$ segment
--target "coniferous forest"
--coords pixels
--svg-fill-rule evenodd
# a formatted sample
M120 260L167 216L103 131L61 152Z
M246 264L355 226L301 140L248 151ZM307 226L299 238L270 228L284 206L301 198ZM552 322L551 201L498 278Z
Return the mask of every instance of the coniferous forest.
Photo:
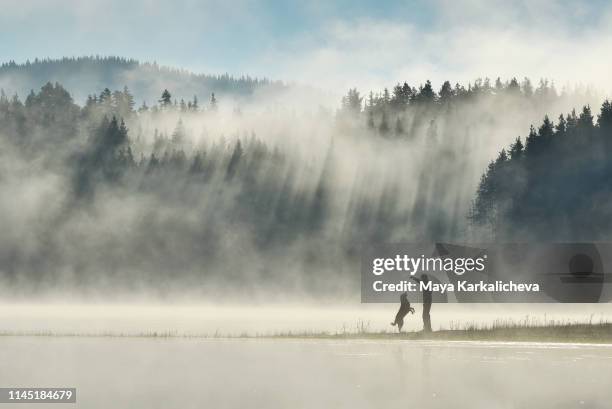
M608 186L612 168L608 158L612 108L606 100L595 118L588 105L599 97L581 88L558 89L547 81L479 80L463 85L444 82L437 91L429 81L415 87L403 82L390 89L362 94L356 89L349 90L336 109L314 103L315 109L296 112L261 98L239 103L225 92L202 87L190 89L189 96L159 88L150 103L128 86L90 91L80 103L63 84L48 82L24 96L0 94L0 219L6 228L0 243L2 275L16 288L32 282L35 289L60 280L84 287L114 283L167 290L193 285L204 291L214 291L218 282L241 288L263 282L309 290L320 288L323 277L336 277L340 289L357 273L361 245L370 241L482 240L541 238L606 239L609 235ZM549 113L569 111L554 123L547 118L524 138L516 135ZM513 140L490 165L490 159ZM68 67L87 61L69 60ZM240 82L241 86L252 87L256 83ZM326 280L325 289L337 291ZM571 108L584 105L577 115ZM18 69L10 64L1 69Z
M489 164L481 179L470 217L475 225L488 227L494 238L502 239L573 240L609 240L612 223L610 203L612 188L612 104L606 99L601 106L599 113L595 118L589 106L584 106L578 115L574 109L566 115L560 115L555 124L547 115L539 127L532 126L525 138L518 137L507 149L502 149L496 159Z

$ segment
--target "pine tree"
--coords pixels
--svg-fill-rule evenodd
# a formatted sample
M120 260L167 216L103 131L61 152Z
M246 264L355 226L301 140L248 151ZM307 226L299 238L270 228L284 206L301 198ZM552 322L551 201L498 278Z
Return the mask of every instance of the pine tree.
M124 96L125 106L127 112L133 112L135 107L135 100L133 95L129 90L127 86L124 86L123 92Z
M107 113L111 111L112 105L112 94L109 88L105 88L100 94L98 98L98 102L101 106L105 108Z
M214 112L218 110L218 102L215 96L215 95L214 91L211 95L210 104L209 110Z
M402 93L403 101L404 105L408 105L411 100L414 93L414 91L409 85L407 82L404 82L402 86Z
M516 95L520 94L521 89L517 79L513 77L510 81L506 89L507 92L512 95Z
M411 95L411 89L405 81L403 85L398 84L394 87L391 102L392 107L396 110L399 111L403 110L409 103Z
M560 134L564 134L566 131L567 127L567 123L563 115L564 114L560 114L557 124L555 127L555 131Z
M344 112L351 114L357 115L361 113L362 103L363 98L361 97L359 92L355 89L349 89L348 93L343 99L343 104L342 108Z
M387 88L384 88L382 100L382 102L384 106L385 107L389 106L390 102L390 96L389 92Z
M398 84L394 86L391 99L391 104L394 109L398 110L402 108L402 88L400 84L398 82Z
M36 96L33 90L30 90L30 92L27 97L25 102L25 106L28 108L30 108L35 105L36 100ZM89 103L91 96L88 96L88 102L87 106L89 106Z
M545 115L543 122L538 131L539 135L543 140L547 141L553 136L554 132L554 126L553 122L549 119L548 115Z
M530 131L526 139L525 151L528 158L535 158L544 152L545 142L541 136L541 133L538 133L533 125L530 127Z
M509 155L511 160L517 160L521 158L523 154L524 148L523 144L520 137L517 137L514 143L510 146Z
M440 98L440 102L443 103L449 102L453 96L453 92L452 87L449 81L445 81L442 86L439 93Z
M436 95L429 80L427 80L424 86L421 86L418 93L417 100L422 103L432 103L435 101Z
M591 112L590 105L584 106L582 111L578 118L577 124L577 128L580 133L585 137L589 137L593 135L594 126L593 121L594 118Z
M572 109L571 113L566 115L566 132L571 133L575 130L576 126L577 128L578 120L575 109Z
M606 99L602 104L600 113L598 116L597 124L604 133L609 136L612 136L610 131L612 130L612 103Z
M172 97L170 93L167 89L164 89L164 90L159 101L161 107L164 108L170 108L172 105Z
M504 86L500 78L501 77L497 77L497 78L495 82L495 90L498 94L503 90Z

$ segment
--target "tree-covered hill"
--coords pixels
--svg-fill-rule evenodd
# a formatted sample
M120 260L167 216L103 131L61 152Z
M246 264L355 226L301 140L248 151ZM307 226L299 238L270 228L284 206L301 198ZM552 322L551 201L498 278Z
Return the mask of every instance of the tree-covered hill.
M37 90L47 82L60 83L72 92L76 101L83 102L90 91L101 92L104 88L121 89L126 86L132 90L139 103L143 100L150 104L156 101L159 89L170 88L178 98L191 99L195 94L200 98L207 98L212 92L224 96L246 97L263 88L270 90L282 89L284 85L280 82L246 76L234 77L227 74L216 75L198 74L185 70L172 68L148 62L143 63L136 60L117 57L96 57L60 58L56 59L37 59L18 64L12 61L0 64L0 87L8 94L26 95L30 90Z

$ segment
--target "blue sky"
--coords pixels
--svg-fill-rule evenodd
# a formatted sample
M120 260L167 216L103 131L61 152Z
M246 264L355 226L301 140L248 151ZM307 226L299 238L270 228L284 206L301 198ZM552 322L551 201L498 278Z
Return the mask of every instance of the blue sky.
M562 81L572 81L578 69L592 69L594 59L609 49L610 6L604 1L577 2L536 0L511 2L494 0L368 1L360 0L316 1L194 0L1 0L0 27L0 59L20 61L37 57L55 57L98 54L126 56L199 71L257 75L309 83L374 86L412 78L467 80L482 76L513 75L545 76ZM609 67L607 60L590 77L603 77ZM567 59L590 62L583 66ZM554 53L565 53L565 61Z
M340 21L352 21L364 19L382 19L401 20L415 24L426 24L432 16L426 1L388 2L377 5L373 2L344 0L335 2L265 1L156 1L138 0L118 1L26 0L22 1L4 0L12 4L7 12L0 13L2 40L0 47L1 55L20 61L33 57L98 54L120 55L201 69L206 69L248 72L251 62L272 49L282 50L312 35L314 40L325 26Z

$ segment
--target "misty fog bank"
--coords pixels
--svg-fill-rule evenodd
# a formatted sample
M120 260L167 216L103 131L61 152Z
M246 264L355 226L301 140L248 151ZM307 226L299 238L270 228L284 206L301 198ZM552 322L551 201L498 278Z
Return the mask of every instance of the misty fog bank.
M463 241L475 239L467 219L481 173L494 155L547 113L563 112L598 99L592 94L574 91L559 92L543 80L538 87L514 79L503 82L477 81L467 87L445 83L437 93L428 81L417 88L404 84L363 99L357 90L351 90L335 114L296 94L299 109L284 107L256 95L247 103L212 95L208 101L175 102L171 91L160 89L158 104L138 108L129 88L92 94L81 108L60 84L48 84L24 98L2 96L0 103L0 223L7 228L0 241L0 270L5 290L22 294L71 291L84 292L179 294L186 291L211 297L252 295L284 297L289 293L346 299L359 289L359 252L363 242L424 241L434 240Z
M150 336L156 335L213 337L249 335L278 335L286 333L357 333L363 331L374 332L385 331L393 333L398 331L389 324L395 314L397 305L392 304L359 304L354 301L345 303L295 300L284 302L270 302L246 299L234 303L215 300L215 304L206 304L196 299L168 302L161 302L157 300L108 303L101 299L97 302L91 300L70 302L64 300L42 298L34 302L24 300L0 304L0 335L31 335ZM602 321L612 321L612 310L608 304L435 304L432 309L433 330L465 328L469 326L484 326L499 323L523 323L533 325L543 325L549 323L598 323ZM406 316L404 331L418 331L422 330L421 304L413 304L418 313Z

